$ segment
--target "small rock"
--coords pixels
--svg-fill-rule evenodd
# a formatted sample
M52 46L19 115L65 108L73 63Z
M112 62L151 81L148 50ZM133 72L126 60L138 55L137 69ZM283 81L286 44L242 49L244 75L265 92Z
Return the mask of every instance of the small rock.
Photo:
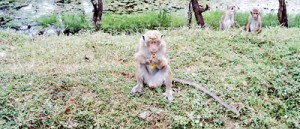
M146 119L147 117L151 115L151 112L147 111L145 112L144 112L140 114L139 115L138 117L142 119Z
M0 52L0 58L2 58L6 57L6 53L2 52Z
M152 108L150 109L151 111L152 112L156 114L160 114L164 111L162 109L156 108Z
M24 25L20 27L20 30L26 30L30 28L30 26L26 25Z
M50 27L51 28L47 28L43 35L46 36L50 36L57 35L57 33L54 28Z

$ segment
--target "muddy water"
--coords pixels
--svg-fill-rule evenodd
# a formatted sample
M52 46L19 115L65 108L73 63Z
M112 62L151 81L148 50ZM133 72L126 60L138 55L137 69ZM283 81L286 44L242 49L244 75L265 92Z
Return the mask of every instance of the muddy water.
M37 24L36 19L42 16L45 16L53 14L74 13L74 14L83 13L87 16L88 20L92 18L92 14L93 8L90 0L35 0L27 1L5 0L0 0L0 29L6 29L8 28L15 32L26 33L30 35L34 35L48 33L56 33L60 31L59 29L64 29L62 28L56 28L52 26L45 28ZM121 14L127 13L127 14L135 12L142 12L148 10L152 10L167 9L175 12L181 9L184 9L184 6L172 3L171 0L104 0L104 13L109 12Z
M84 13L91 16L92 14L92 7L89 0L74 1L68 0L70 1L65 2L62 0L40 0L24 1L4 0L0 2L0 29L9 29L12 31L20 33L26 33L30 35L34 35L43 34L43 33L49 31L47 30L53 31L53 28L54 27L49 26L48 28L44 28L41 26L37 24L36 19L42 16L45 16L53 14L60 14L68 12L71 13ZM54 32L55 33L58 31L56 30Z

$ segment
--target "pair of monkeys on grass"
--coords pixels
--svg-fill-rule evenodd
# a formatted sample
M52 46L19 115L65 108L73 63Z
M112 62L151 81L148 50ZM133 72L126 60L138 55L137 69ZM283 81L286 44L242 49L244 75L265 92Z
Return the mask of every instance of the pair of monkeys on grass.
M262 25L261 20L260 13L258 8L253 8L251 12L250 10L250 16L249 16L247 25L241 28L244 32L245 31L257 34L261 33L262 30L261 25ZM228 8L224 13L221 18L219 26L220 28L220 30L225 30L233 27L234 25L234 20L235 6L230 6L232 7L228 7Z
M137 63L137 70L136 74L137 84L132 88L131 93L135 96L136 94L141 95L144 84L147 84L151 88L155 88L164 84L166 87L165 93L162 94L167 98L169 102L173 101L172 90L172 82L186 84L194 86L215 99L221 104L239 116L239 112L233 107L229 105L223 101L217 96L213 93L203 87L199 84L195 82L187 80L174 78L172 76L171 68L168 61L166 54L166 44L162 38L163 36L159 31L155 30L150 30L145 33L141 38L138 47L137 52L133 55Z

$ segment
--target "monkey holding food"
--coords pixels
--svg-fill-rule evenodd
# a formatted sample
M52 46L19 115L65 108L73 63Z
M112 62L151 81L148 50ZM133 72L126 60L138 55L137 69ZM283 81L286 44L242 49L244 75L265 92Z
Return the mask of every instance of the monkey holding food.
M169 102L173 101L172 82L186 84L194 86L215 99L221 104L238 115L240 114L235 108L229 105L223 101L217 96L203 87L199 84L188 80L173 78L172 75L171 68L168 61L166 54L166 42L162 39L163 35L159 31L155 30L148 30L141 38L138 47L137 52L133 55L137 63L137 70L136 74L137 84L132 88L131 93L135 96L137 92L140 96L142 93L142 89L145 83L151 88L155 88L164 84L166 86L166 90L163 94L168 100Z
M165 84L166 86L166 91L164 94L167 98L169 101L173 101L171 85L172 87L172 80L171 69L168 63L168 61L166 57L166 45L164 41L162 40L162 36L159 31L155 30L150 30L152 31L147 31L142 37L140 40L139 46L137 51L134 56L137 62L137 71L136 75L137 79L137 84L136 86L132 88L132 94L135 94L137 91L140 95L141 94L144 83L145 83L151 88L155 88L160 85Z

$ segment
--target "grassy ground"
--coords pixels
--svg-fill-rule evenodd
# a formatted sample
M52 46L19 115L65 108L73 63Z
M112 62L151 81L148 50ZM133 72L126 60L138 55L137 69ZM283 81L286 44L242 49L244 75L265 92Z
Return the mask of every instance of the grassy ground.
M2 55L0 59L0 128L101 128L198 128L202 127L221 128L299 128L300 84L300 38L299 28L276 28L264 29L261 35L241 34L236 30L225 32L182 28L177 30L164 31L165 39L168 43L168 53L175 77L197 81L218 95L224 100L238 109L241 115L237 117L214 100L193 87L179 84L173 86L175 102L169 103L161 96L165 89L163 87L152 90L145 88L141 97L130 97L130 90L136 83L134 75L135 71L133 56L140 34L112 36L104 33L85 34L72 36L36 37L34 39L24 36L6 32L0 32L0 51ZM137 116L145 111L151 114L145 119L141 119Z

